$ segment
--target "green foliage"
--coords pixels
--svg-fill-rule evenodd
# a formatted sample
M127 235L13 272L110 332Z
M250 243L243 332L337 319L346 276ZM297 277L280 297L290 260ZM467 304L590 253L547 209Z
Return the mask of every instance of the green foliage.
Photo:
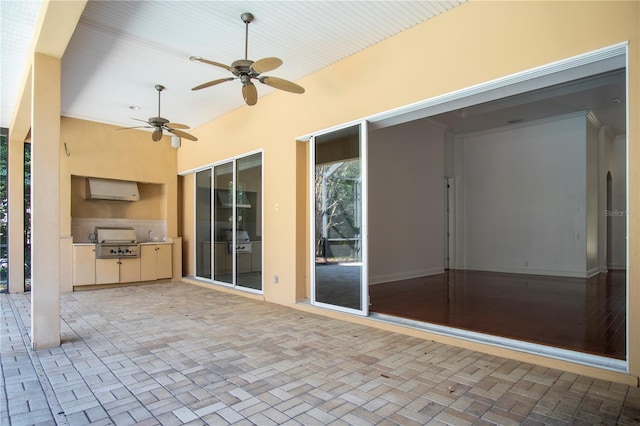
M320 165L316 167L315 193L316 215L316 233L315 237L319 244L318 250L326 255L326 245L322 248L322 244L326 244L325 237L334 240L343 240L349 246L353 245L353 240L358 238L360 233L360 194L361 190L360 171L360 160L349 160L343 162Z
M7 241L8 207L7 183L8 173L7 160L8 162L8 139L4 131L0 135L0 291L7 291L7 281L8 267L7 260Z
M7 291L7 286L8 264L7 242L8 232L8 155L9 147L6 129L2 129L2 133L0 133L0 291ZM29 287L31 268L31 256L30 243L31 239L30 214L31 160L31 153L30 144L24 144L24 189L25 193L24 202L24 221L25 225L24 230L25 245L24 260L24 268L26 284L24 289L29 291Z

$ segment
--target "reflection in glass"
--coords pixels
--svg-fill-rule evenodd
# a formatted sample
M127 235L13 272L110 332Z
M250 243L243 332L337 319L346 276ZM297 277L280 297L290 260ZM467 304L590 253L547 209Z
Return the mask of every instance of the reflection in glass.
M207 169L196 173L196 198L195 202L196 208L195 216L196 224L196 277L211 279L211 170Z
M362 212L362 190L360 144L360 126L355 126L315 138L315 241L316 245L315 268L315 301L362 311L362 240L361 236Z
M230 162L214 167L214 192L215 196L214 213L214 280L230 284L233 284L233 278L232 245L229 240L233 230L233 200L232 196L233 186L233 164Z
M237 174L236 183L236 254L236 285L257 290L262 290L262 213L261 209L262 203L262 154L258 153L237 160L236 165Z

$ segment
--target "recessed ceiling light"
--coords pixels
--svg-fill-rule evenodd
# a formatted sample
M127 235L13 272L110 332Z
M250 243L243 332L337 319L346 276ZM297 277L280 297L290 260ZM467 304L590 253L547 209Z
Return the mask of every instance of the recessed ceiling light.
M133 105L128 107L131 109L134 110L140 110L141 108L139 106Z

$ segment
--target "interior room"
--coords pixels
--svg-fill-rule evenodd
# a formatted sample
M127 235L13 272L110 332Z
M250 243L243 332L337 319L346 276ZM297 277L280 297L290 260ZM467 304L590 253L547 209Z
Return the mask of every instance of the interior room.
M369 312L389 319L400 318L623 360L626 356L626 113L623 100L626 92L624 68L614 70L371 131L367 135L369 180ZM360 261L357 247L350 246L352 256L346 261L343 248L356 233L345 229L344 212L332 213L329 219L317 217L316 238L321 249L316 252L316 300L359 310L361 271L353 265ZM316 141L317 188L349 158L358 158L356 137L350 138L335 133L332 141ZM337 199L325 190L316 192L317 212L328 212L327 204ZM329 145L337 140L352 149L338 152Z

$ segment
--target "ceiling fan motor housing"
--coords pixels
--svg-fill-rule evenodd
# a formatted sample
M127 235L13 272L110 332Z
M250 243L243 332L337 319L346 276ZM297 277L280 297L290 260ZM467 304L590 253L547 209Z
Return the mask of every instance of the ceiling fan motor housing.
M148 121L157 127L157 126L161 126L170 122L166 119L162 117L150 117Z
M251 66L254 62L254 61L246 59L240 59L235 61L230 65L235 69L231 72L237 76L248 75L252 77L257 77L260 73L252 69Z

